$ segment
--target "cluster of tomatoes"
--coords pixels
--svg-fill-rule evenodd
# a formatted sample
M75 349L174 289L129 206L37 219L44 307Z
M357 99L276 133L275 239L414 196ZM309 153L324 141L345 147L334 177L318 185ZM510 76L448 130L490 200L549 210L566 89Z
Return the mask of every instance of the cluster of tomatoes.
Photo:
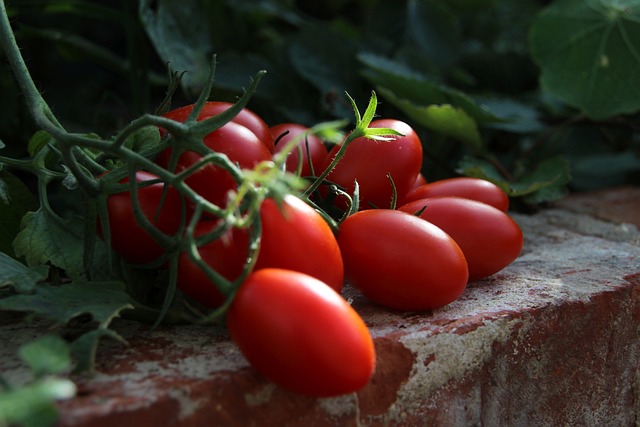
M432 310L447 305L460 296L469 281L481 279L500 271L519 255L523 242L522 232L507 213L509 199L501 189L488 181L463 177L427 183L421 174L422 143L412 128L401 121L386 119L373 121L369 127L390 128L401 134L382 141L362 137L352 140L315 195L341 212L350 208L345 194L359 194L359 211L342 218L336 231L316 209L292 193L279 202L268 198L260 204L260 248L252 270L238 288L225 316L231 337L255 369L273 381L293 391L312 396L332 396L356 391L368 383L375 369L375 351L372 338L363 320L339 293L347 282L376 304L395 310ZM231 121L203 138L210 149L223 153L245 170L272 158L291 139L308 128L295 124L284 124L271 127L246 108ZM108 201L112 248L131 263L147 263L161 256L164 248L134 222L130 193L111 194ZM198 247L198 256L221 276L233 282L244 270L251 240L248 228L230 228L223 236ZM167 236L176 233L180 224L180 196L176 190L159 183L138 188L138 199L145 216ZM177 265L177 286L186 296L209 308L221 307L226 298L187 253L181 253ZM341 146L330 147L311 134L290 153L285 168L306 178L328 168ZM228 193L238 185L226 169L210 164L193 170L184 182L201 196L220 207L228 203ZM177 173L190 169L202 156L189 150L172 157L169 148L158 156L156 163ZM197 120L210 118L229 108L230 104L211 102L206 104ZM202 217L194 231L197 237L213 232L220 220ZM184 122L194 107L189 106L166 113L166 117ZM138 172L139 181L154 179L153 174ZM340 188L340 193L330 194L330 188Z

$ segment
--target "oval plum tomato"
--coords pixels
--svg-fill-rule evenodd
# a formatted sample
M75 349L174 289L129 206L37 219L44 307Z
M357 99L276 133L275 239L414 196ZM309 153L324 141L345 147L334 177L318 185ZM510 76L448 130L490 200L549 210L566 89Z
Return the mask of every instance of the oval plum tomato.
M318 137L314 135L309 135L300 141L299 145L300 149L296 147L291 151L286 160L286 170L293 173L297 172L301 153L302 155L300 174L303 177L312 175L312 167L315 174L321 173L322 165L328 153L328 151L322 140ZM275 144L274 154L279 152L293 139L297 136L309 130L309 128L300 124L290 123L284 123L270 127L271 132L276 141Z
M461 250L454 240L439 228L408 213L396 210L378 209L358 212L348 217L342 222L338 235L338 240L343 256L346 281L360 290L363 295L379 305L398 310L425 310L438 308L447 305L459 297L466 287L468 276L467 263Z
M436 181L417 187L408 193L404 199L405 204L415 200L439 196L452 196L465 198L479 201L490 205L506 213L509 207L509 198L503 190L492 182L483 179L471 177L455 177Z
M372 338L364 322L354 309L336 292L324 283L306 274L282 269L263 269L251 273L241 285L227 314L227 325L232 339L256 371L280 386L298 393L315 397L330 397L357 391L368 383L375 369L375 351Z
M491 275L501 270L517 258L523 247L523 235L519 227L511 217L497 208L481 202L464 198L443 196L413 201L398 208L399 210L410 213L415 213L426 207L420 214L421 218L439 227L452 237L458 244L464 253L468 263L470 280L477 280Z
M127 191L108 196L107 205L111 238L111 247L128 262L138 264L151 262L160 257L164 251L163 247L137 223L133 211L131 192ZM162 201L165 184L160 182L138 188L138 200L143 213L159 230L168 235L173 235L179 230L181 218L181 199L177 190L170 186L166 189L165 199ZM137 183L158 179L156 175L139 170L136 174ZM130 182L127 177L120 182ZM97 231L102 235L100 226Z
M420 186L425 185L428 183L426 178L425 177L421 172L416 178L415 181L412 186L411 190L412 190Z
M422 147L420 139L412 128L404 122L392 119L382 119L371 122L370 127L379 128L390 128L400 132L404 136L397 136L388 141L383 142L371 140L363 137L353 140L347 148L344 156L327 177L328 180L345 188L348 193L352 194L355 186L354 181L358 182L360 193L360 209L368 209L372 207L385 208L390 206L393 193L393 188L387 174L392 177L398 195L402 196L411 189L421 168L422 162ZM341 147L336 146L331 149L324 163L322 170L327 168Z
M248 253L249 239L247 231L242 229L232 228L219 238L200 247L199 252L201 259L219 274L229 281L236 280L242 273ZM209 307L218 307L224 303L225 298L199 266L193 262L187 253L184 252L180 254L178 262L177 281L178 288L186 295L203 305ZM212 232L215 228L218 220L200 221L196 226L194 236L198 237Z
M274 199L267 199L262 203L260 214L262 230L260 251L254 269L271 268L280 268L298 271L312 276L324 282L338 292L343 288L344 270L342 258L337 241L331 229L320 214L302 200L293 195L288 195L284 197L281 207Z
M272 135L268 125L256 113L244 107L231 121L246 127L254 133L266 146L272 153L274 148ZM198 117L198 121L212 117L225 111L233 105L232 103L217 101L210 101L205 104ZM185 122L195 105L191 104L173 110L166 113L164 117L181 122Z
M255 134L245 127L234 122L229 122L207 135L204 139L205 145L216 152L225 154L232 162L237 163L242 169L250 169L256 166L259 162L271 160L271 153ZM228 192L237 188L237 184L229 172L221 167L209 164L197 170L185 179L186 184L203 197L212 203L222 207L226 206ZM175 172L180 172L201 160L202 156L194 151L185 151L179 158ZM168 167L171 151L171 147L159 154L156 162L163 167Z

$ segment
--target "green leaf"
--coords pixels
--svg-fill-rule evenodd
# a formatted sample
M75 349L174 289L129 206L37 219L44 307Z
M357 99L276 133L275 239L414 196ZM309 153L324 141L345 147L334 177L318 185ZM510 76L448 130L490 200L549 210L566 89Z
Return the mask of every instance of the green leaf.
M11 256L15 255L12 244L20 230L21 220L28 211L35 211L37 208L37 203L35 198L27 186L20 180L12 174L6 171L0 171L0 252L3 252Z
M572 159L572 186L580 190L591 190L599 188L616 186L624 184L626 178L632 174L640 172L640 159L636 154L631 151L624 151L626 152L585 154L579 157Z
M31 383L24 386L0 393L0 425L17 425L29 427L47 427L55 424L58 414L54 401L71 398L76 395L76 386L71 380L48 377Z
M460 27L457 17L449 7L448 1L435 1L409 0L407 4L407 12L406 35L408 43L414 44L419 47L421 52L432 63L436 64L440 67L453 65L457 59L460 45Z
M294 68L301 77L321 92L324 98L328 97L332 98L341 97L345 92L350 91L354 88L359 86L359 80L356 72L345 72L345 70L357 70L358 64L356 57L357 49L356 41L344 32L330 26L318 24L307 28L299 33L292 43L289 51L290 61ZM342 111L333 112L337 115L345 115L350 113L345 105ZM343 104L336 103L333 107L338 107Z
M28 267L4 253L0 252L0 288L7 286L13 286L17 293L30 293L34 291L37 283L42 281L46 278L48 268L44 266L33 268Z
M0 310L5 310L31 312L39 317L63 324L80 315L88 314L103 327L108 326L113 319L118 316L121 311L133 308L132 300L125 290L124 284L120 282L93 282L82 281L58 286L43 284L38 285L32 294L19 294L0 299Z
M46 335L28 343L19 349L20 358L28 364L37 378L48 374L59 374L65 372L70 368L71 364L70 348L67 342L57 335Z
M148 37L162 60L171 64L172 69L186 72L181 81L184 89L191 96L196 96L203 88L207 80L212 55L214 50L206 21L206 14L202 13L203 6L201 1L183 2L168 0L161 0L154 2L147 0L140 2L140 16Z
M14 250L18 257L24 256L27 265L33 267L49 263L64 270L66 274L73 278L82 277L86 274L83 264L83 257L84 253L83 246L82 227L83 221L76 218L63 220L40 208L37 212L28 212L22 220L22 228L14 241Z
M592 119L601 120L620 114L637 112L640 108L640 85L637 80L640 73L640 9L636 1L606 0L560 0L553 3L541 11L534 21L530 32L530 44L531 52L541 69L540 83L543 88L569 104L581 110Z
M380 93L390 102L418 123L441 134L455 138L466 144L474 151L479 152L483 150L483 142L474 119L467 114L464 110L447 104L443 105L417 105L405 99L401 99L397 97L390 91L385 88L379 88Z
M566 186L571 180L570 166L566 159L561 156L556 156L542 161L533 168L529 168L527 173L516 180L510 187L514 195L526 195L525 200L530 203L537 203L557 200L565 196L567 192Z
M534 167L527 169L527 173L510 181L506 180L490 162L480 159L467 157L459 163L459 172L465 175L489 180L499 186L511 197L525 197L526 202L535 203L557 200L566 194L566 186L570 180L570 170L568 162L562 157L554 157L542 161Z
M104 337L109 337L124 342L123 338L113 330L101 327L86 333L81 336L74 341L71 346L71 351L76 361L77 361L75 369L76 372L82 372L93 373L95 370L95 360L99 341Z
M509 132L521 134L538 132L544 130L544 125L540 119L540 114L534 104L534 100L520 101L513 99L494 97L483 97L481 100L482 104L489 108L496 116L502 118L502 122L491 123L487 124L487 127L504 130Z
M378 87L384 87L397 98L405 99L415 104L425 106L433 104L437 105L448 104L463 110L472 118L479 123L490 123L502 121L484 106L478 103L468 95L460 91L433 80L399 62L373 54L365 53L357 57L366 67L363 73L366 78Z

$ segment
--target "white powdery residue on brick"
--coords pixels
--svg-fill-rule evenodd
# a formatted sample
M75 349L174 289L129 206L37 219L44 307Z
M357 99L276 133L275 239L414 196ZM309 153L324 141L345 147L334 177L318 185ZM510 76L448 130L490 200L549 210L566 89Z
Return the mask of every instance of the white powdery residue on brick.
M274 383L267 382L257 391L250 393L246 393L244 396L246 402L248 406L260 406L266 404L268 404L273 394L277 387Z
M412 372L407 383L403 385L398 394L395 405L389 412L392 417L401 416L402 412L412 412L419 409L414 405L419 405L426 396L432 395L451 381L463 378L469 372L481 368L491 356L494 342L505 342L512 334L515 328L521 329L526 327L521 319L498 318L484 323L474 330L461 334L450 332L433 335L427 331L416 331L403 336L400 340L405 346L413 352L416 358Z
M319 406L324 410L324 412L335 418L341 418L350 415L357 415L356 407L358 406L357 395L354 393L349 394L336 397L319 399L318 402Z
M179 411L177 417L178 421L182 421L197 413L199 409L209 404L209 400L205 398L192 398L190 394L190 390L182 388L183 389L170 389L167 394L173 399L177 401L179 406Z

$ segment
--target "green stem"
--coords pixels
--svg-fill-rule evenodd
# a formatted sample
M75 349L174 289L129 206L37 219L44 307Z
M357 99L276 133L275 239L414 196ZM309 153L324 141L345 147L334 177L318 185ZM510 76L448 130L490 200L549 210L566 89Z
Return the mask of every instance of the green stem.
M62 130L62 126L54 115L46 102L43 98L35 85L18 46L8 18L4 0L0 0L0 42L18 83L24 96L28 107L36 123L43 128L47 129L53 126Z

